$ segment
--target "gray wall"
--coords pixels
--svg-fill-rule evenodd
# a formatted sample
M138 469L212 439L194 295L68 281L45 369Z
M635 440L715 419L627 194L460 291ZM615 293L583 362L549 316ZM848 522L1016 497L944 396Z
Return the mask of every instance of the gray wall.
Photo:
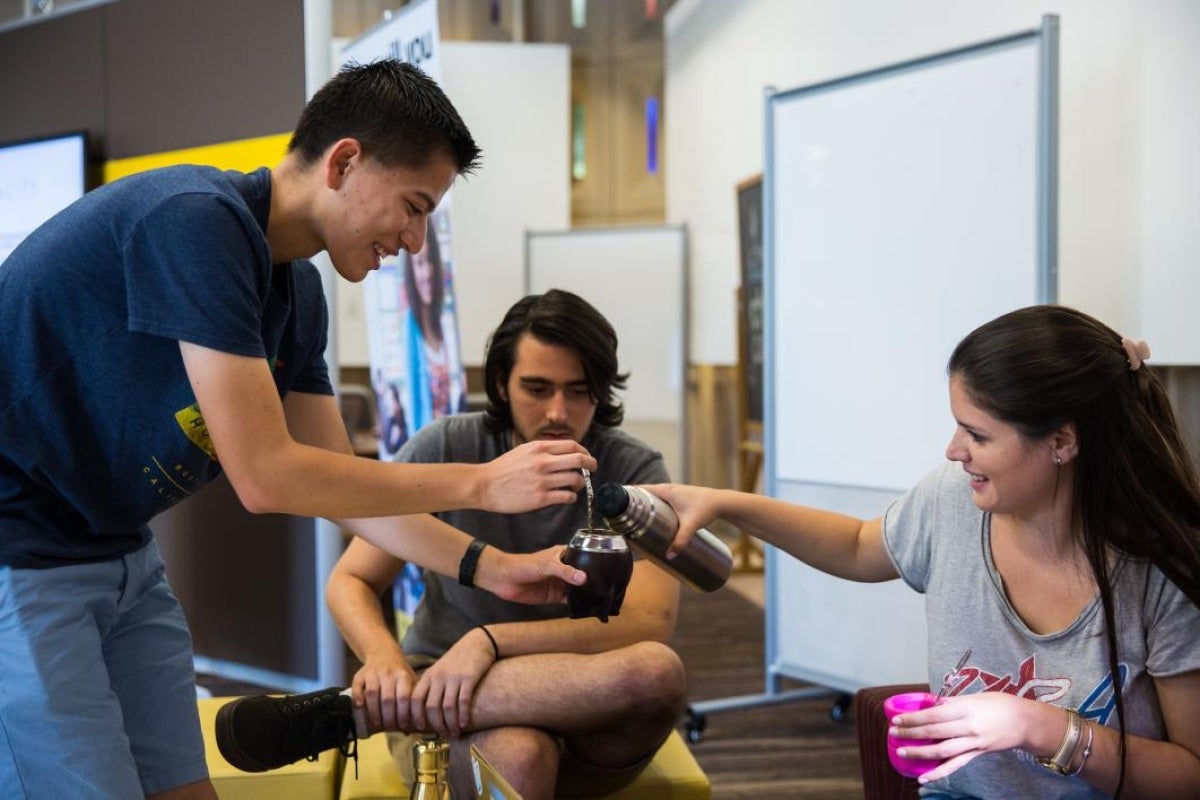
M290 131L305 101L303 0L121 0L0 29L0 142L86 128L92 141L93 157L108 160Z

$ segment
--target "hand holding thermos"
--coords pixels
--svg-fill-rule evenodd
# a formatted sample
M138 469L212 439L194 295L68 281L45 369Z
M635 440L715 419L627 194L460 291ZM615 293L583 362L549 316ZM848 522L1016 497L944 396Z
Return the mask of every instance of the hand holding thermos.
M561 559L588 574L588 581L581 587L569 587L566 594L571 618L594 616L606 622L608 617L617 615L632 571L632 556L626 543L692 588L711 592L724 585L732 571L732 555L728 547L709 531L701 529L669 560L666 555L679 528L679 518L669 504L642 488L609 483L602 485L596 492L596 508L611 530L585 529L576 532Z

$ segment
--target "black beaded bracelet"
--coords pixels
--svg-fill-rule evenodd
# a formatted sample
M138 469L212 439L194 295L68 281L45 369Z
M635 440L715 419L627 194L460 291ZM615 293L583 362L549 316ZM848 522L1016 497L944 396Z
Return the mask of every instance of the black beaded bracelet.
M458 580L460 584L466 587L473 587L476 570L481 551L486 547L486 543L476 537L468 547L460 562Z
M496 640L490 631L483 625L479 625L478 628L486 635L490 642L493 650L495 660L499 660L500 654Z

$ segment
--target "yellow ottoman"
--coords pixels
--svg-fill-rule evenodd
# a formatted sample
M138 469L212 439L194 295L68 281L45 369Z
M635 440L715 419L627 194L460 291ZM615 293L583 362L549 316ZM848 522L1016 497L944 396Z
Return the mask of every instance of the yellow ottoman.
M323 752L316 762L302 761L279 769L261 773L244 772L232 766L221 755L215 739L215 720L218 709L235 697L203 698L198 700L200 720L205 742L206 758L211 778L218 797L223 800L335 800L338 781L342 771L342 755L335 750Z
M710 800L711 788L708 780L677 731L673 732L660 749L653 760L633 783L614 793L604 796L604 800ZM409 797L409 788L401 780L388 750L386 736L376 735L358 742L359 763L358 768L359 778L355 781L353 761L346 760L339 800L395 800Z
M395 800L399 798L408 799L410 792L409 787L401 780L398 770L389 752L386 735L381 733L357 741L358 763L357 768L358 774L357 781L355 775L355 764L353 759L346 759L343 768L339 800Z
M710 800L711 788L709 781L678 732L672 732L652 761L633 783L616 792L606 796L606 800Z

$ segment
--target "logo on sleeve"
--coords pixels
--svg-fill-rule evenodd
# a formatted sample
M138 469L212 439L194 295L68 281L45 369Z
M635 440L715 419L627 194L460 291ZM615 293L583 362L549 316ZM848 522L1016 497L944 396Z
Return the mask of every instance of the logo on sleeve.
M212 441L203 417L197 404L193 404L176 412L175 417L177 423L189 441L204 452L214 461L218 460Z

